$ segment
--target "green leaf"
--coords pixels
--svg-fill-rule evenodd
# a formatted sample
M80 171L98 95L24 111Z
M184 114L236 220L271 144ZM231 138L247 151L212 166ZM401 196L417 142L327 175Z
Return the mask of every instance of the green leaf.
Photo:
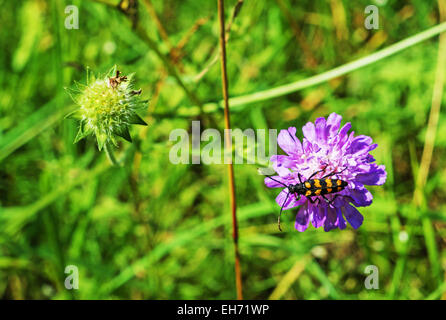
M78 120L82 118L81 117L79 113L79 110L75 110L71 112L66 115L65 115L64 119L74 119Z
M137 114L135 112L131 117L130 116L129 123L134 124L143 125L147 126L147 123Z
M78 142L84 138L85 136L85 135L80 129L77 134L73 143L74 144Z
M85 136L89 133L84 131L84 124L82 121L80 124L79 130L77 134L73 143L74 144L81 140L81 139L85 138Z
M107 73L107 77L112 77L116 75L117 65L115 64L112 68L111 67Z
M95 130L95 134L97 139L98 147L99 151L102 151L107 140L107 136L106 134L99 131L100 130Z
M125 126L121 129L116 130L115 134L123 138L129 142L132 142L132 139L130 135L129 130L127 126Z

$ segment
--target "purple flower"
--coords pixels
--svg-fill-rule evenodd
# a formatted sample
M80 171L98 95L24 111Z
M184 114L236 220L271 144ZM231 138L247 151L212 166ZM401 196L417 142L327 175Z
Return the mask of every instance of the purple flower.
M387 174L383 165L376 165L374 157L368 153L376 148L378 144L372 144L372 138L362 135L354 136L354 132L349 132L351 124L347 123L340 129L342 116L332 112L326 121L324 117L316 119L315 123L308 122L302 129L304 137L302 144L296 136L296 127L291 127L286 130L281 130L278 136L278 145L289 155L276 155L271 157L274 169L279 175L265 178L265 183L268 187L275 188L299 184L299 173L302 181L307 180L314 172L321 171L311 179L321 178L333 172L339 173L329 178L340 179L347 182L347 186L340 192L326 194L325 199L321 196L313 196L311 201L303 195L299 197L295 194L288 194L290 188L284 188L276 198L276 202L285 210L300 206L296 218L295 228L302 232L306 230L310 221L316 229L324 225L325 232L337 228L342 229L346 228L346 220L355 230L362 225L363 217L355 207L369 206L372 202L373 196L364 185L382 185L386 180Z

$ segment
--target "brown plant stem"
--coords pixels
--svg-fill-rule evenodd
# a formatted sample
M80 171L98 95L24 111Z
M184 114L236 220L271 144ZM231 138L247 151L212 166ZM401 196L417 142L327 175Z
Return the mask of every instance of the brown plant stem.
M232 161L231 135L229 129L231 128L230 123L230 118L228 96L228 83L226 65L226 48L225 33L224 10L224 0L218 0L218 12L220 28L220 44L222 80L222 86L224 105L225 131L225 138L226 142L225 144L226 152L231 155L231 159ZM232 234L234 246L235 260L235 272L237 296L238 301L243 299L242 290L242 281L240 263L240 258L238 244L238 229L236 211L236 200L235 185L233 165L231 160L229 161L228 166L229 187L230 195L230 201L232 216L232 222L233 234Z
M240 11L242 6L243 6L244 0L238 0L234 7L232 15L230 20L229 21L225 30L225 43L228 43L230 35L232 25L234 22ZM220 50L217 52L215 52L215 54L208 63L207 63L205 68L197 74L194 78L194 82L198 83L217 62L221 53Z

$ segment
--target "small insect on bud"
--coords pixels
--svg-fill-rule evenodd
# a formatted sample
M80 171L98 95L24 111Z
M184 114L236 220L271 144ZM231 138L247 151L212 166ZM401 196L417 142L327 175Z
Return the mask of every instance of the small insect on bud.
M140 90L132 90L130 94L134 95L138 95L141 94L142 90L143 89L138 89Z
M110 77L109 79L109 83L112 88L117 88L121 82L127 81L127 77L125 76L119 76L120 72L119 70L116 70L116 75L114 77Z
M101 78L87 77L87 85L78 85L73 99L79 108L67 116L73 118L80 120L79 130L74 142L75 143L90 134L96 135L99 151L111 144L117 146L116 136L121 137L130 142L132 142L128 127L132 124L147 125L143 119L135 112L145 107L148 102L140 99L141 89L135 91L132 85L132 74L126 76L122 76L115 66L108 74Z

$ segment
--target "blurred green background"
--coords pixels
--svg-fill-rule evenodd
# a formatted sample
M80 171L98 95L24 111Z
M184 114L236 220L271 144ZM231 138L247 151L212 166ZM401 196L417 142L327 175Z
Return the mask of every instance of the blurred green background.
M198 114L196 105L217 102L222 98L218 40L217 0L141 0L136 9L120 10L113 6L120 1L68 1L58 0L0 1L0 217L0 298L12 299L235 299L234 263L226 169L225 165L174 165L169 162L169 133L176 128L190 129L191 121L201 119L203 128L224 128L222 108L210 108L206 114ZM395 55L341 77L287 95L238 106L232 110L232 127L244 129L297 127L300 139L303 124L335 111L351 122L355 133L370 135L379 146L373 153L378 163L386 165L388 176L385 186L371 188L375 200L371 206L359 209L365 218L362 228L328 232L311 227L304 234L294 230L295 209L284 213L281 234L275 224L279 208L274 200L279 190L266 188L254 165L235 165L235 171L244 298L253 299L438 299L445 295L446 241L445 188L446 118L441 112L426 184L415 184L422 156L435 79L439 38L435 37ZM245 0L237 17L232 18L236 0L226 0L226 16L231 28L227 46L230 96L254 93L316 75L389 46L441 22L437 1ZM63 118L74 105L64 88L86 82L86 67L99 74L108 71L115 63L124 74L135 72L136 87L141 88L143 98L151 99L147 110L142 113L149 127L132 126L133 145L122 141L116 155L126 159L123 168L112 167L91 137L73 145L78 123ZM379 30L364 29L364 8L371 3L379 6ZM79 30L65 29L65 6L73 4L79 7ZM376 265L379 269L379 290L365 290L365 266ZM69 291L64 286L66 265L79 267L79 289ZM413 200L416 187L420 193L420 201Z

